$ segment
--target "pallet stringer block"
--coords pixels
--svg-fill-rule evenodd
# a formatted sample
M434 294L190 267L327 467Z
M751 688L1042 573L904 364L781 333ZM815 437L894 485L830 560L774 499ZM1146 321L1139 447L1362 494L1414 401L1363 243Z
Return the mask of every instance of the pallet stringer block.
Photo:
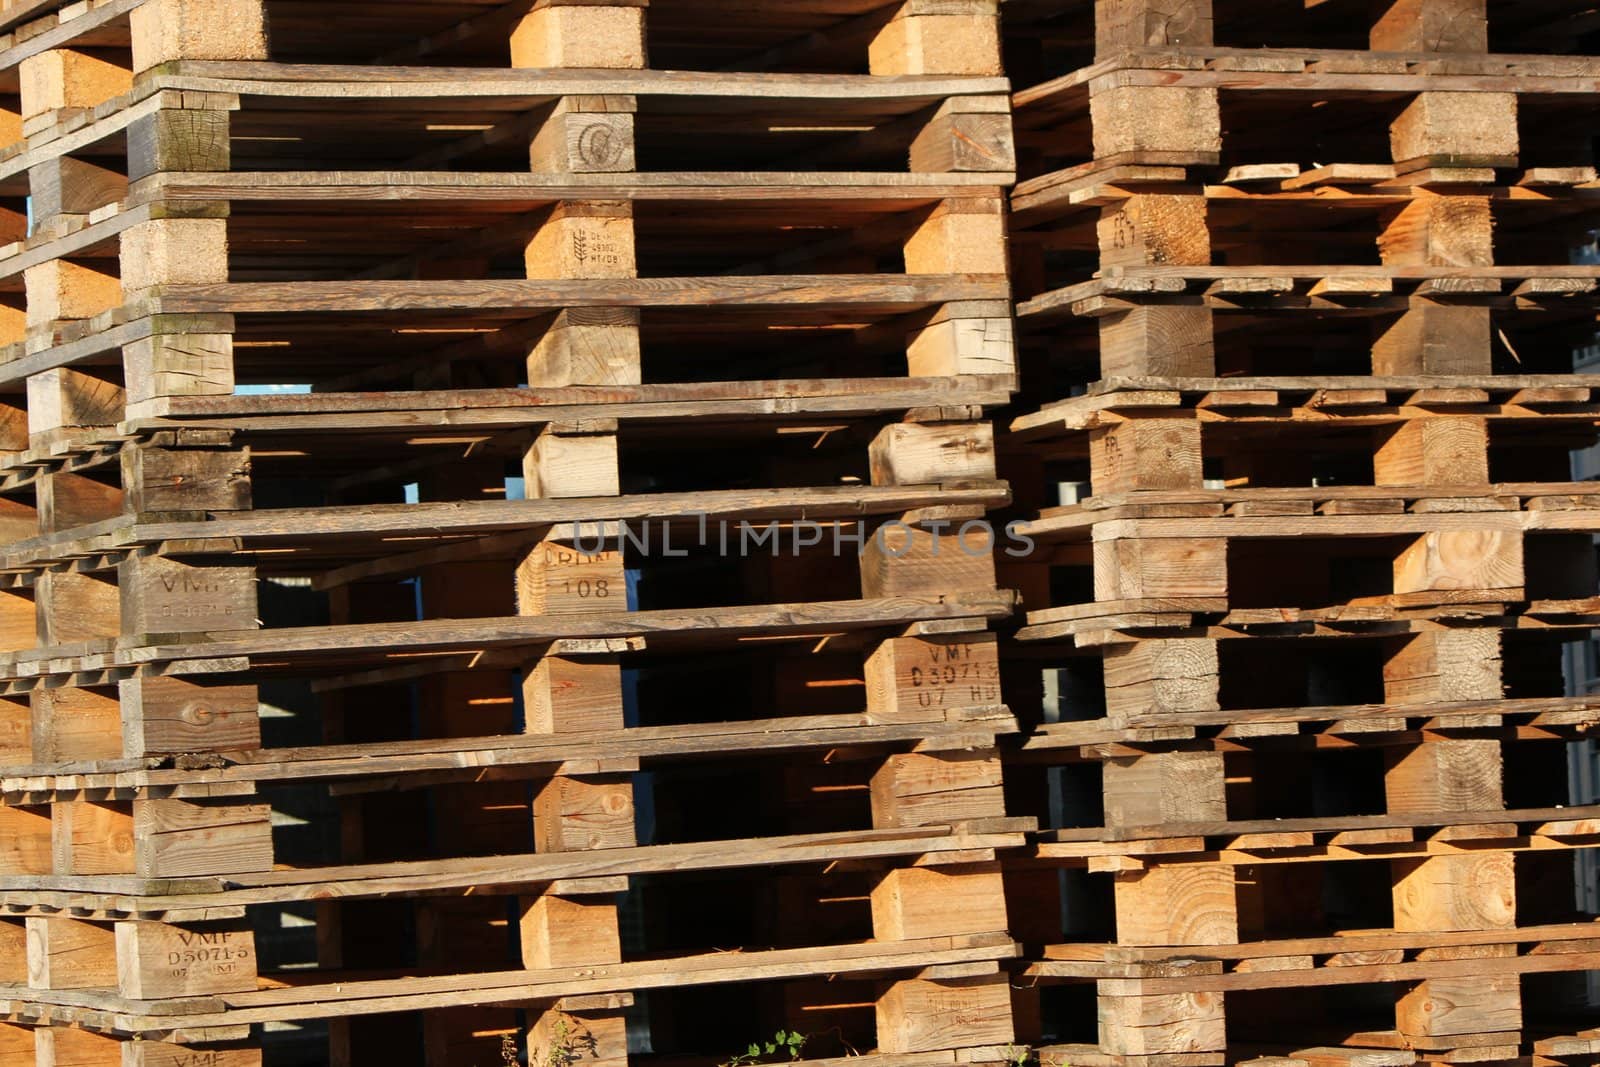
M28 169L28 185L35 234L57 233L68 220L81 221L92 212L121 201L127 194L128 180L125 174L67 155L48 157Z
M272 849L269 806L246 797L221 796L197 800L167 798L100 804L87 801L56 803L55 812L69 811L56 833L59 873L134 874L149 878L172 878L257 872L272 869Z
M1395 319L1377 328L1373 348L1373 372L1378 375L1475 375L1491 373L1492 330L1490 308L1482 303L1457 303L1418 294L1410 297L1409 306ZM1494 265L1493 229L1488 196L1438 195L1420 190L1410 201L1386 215L1378 243L1383 264L1395 267L1456 267L1466 270Z
M37 634L40 647L75 645L79 642L113 641L122 632L117 584L101 574L48 571L37 576L34 587L34 604L37 614Z
M49 871L57 876L177 879L267 871L273 864L270 812L248 786L225 786L193 799L155 793L116 800L60 799L48 809ZM111 687L43 687L32 697L33 756L42 761L170 757L259 747L258 697L255 685L138 673ZM47 645L108 638L134 642L207 631L247 631L259 628L255 569L210 556L173 557L154 546L124 556L114 571L44 573L36 589L40 641ZM56 368L29 378L29 426L34 442L111 439L120 423L168 397L233 393L232 317L155 315L123 346L120 370ZM41 981L91 983L135 1002L253 990L257 979L253 936L247 928L128 920L92 923L51 916L40 921L35 952ZM117 239L114 258L52 261L26 270L27 322L38 348L52 342L57 322L91 318L123 305L138 316L140 298L161 285L228 281L227 205L223 202L170 203L157 198ZM50 472L41 494L40 529L61 531L115 517L204 517L251 507L249 461L224 432L182 431L156 442L127 442L118 464L85 474ZM260 0L147 0L131 14L131 49L109 65L61 53L40 66L27 110L38 117L96 104L125 90L130 76L172 61L267 58ZM168 92L127 125L125 174L66 156L33 168L45 219L99 212L154 175L230 169L230 113L239 103L228 93ZM80 1031L42 1028L37 1035L40 1064L174 1064L179 1048L156 1041L129 1043ZM234 1048L193 1052L232 1067L259 1065L259 1051ZM35 844L18 851L17 863L37 866L42 825L19 825ZM95 75L56 96L50 80L58 70Z
M206 557L187 562L157 554L132 554L118 566L117 578L124 632L135 636L207 631L247 631L259 628L255 567L227 566Z
M7 147L21 143L24 139L23 124L19 98L15 95L0 98L0 147Z
M36 481L36 494L38 531L43 534L59 533L115 518L123 514L126 497L121 487L101 480L71 471L48 471L40 474Z
M1094 17L1096 56L1102 60L1137 49L1176 47L1207 47L1213 44L1213 13L1211 0L1095 0Z
M1159 165L1214 165L1221 156L1221 120L1217 89L1206 87L1112 85L1091 91L1090 104L1094 157L1100 159L1117 155Z
M1195 598L1218 600L1228 596L1228 539L1217 537L1130 537L1096 529L1093 544L1094 593L1096 601L1131 601Z
M1198 302L1176 301L1164 303L1141 303L1098 319L1101 376L1132 376L1210 377L1216 372L1211 309ZM1146 193L1129 196L1102 207L1097 228L1101 267L1190 265L1209 266L1212 257L1205 198L1193 190L1169 193Z
M7 298L0 304L0 344L7 345L27 342L29 335L25 293L22 300L18 301L15 294L8 294Z
M1470 416L1425 416L1407 420L1397 426L1380 431L1380 439L1373 457L1375 486L1443 486L1452 485L1481 487L1489 484L1489 433L1486 419Z
M952 173L969 172L1008 175L1016 170L1016 148L1010 113L1003 100L985 96L956 96L944 99L922 122L909 147L909 167L912 172Z
M27 381L27 413L30 447L47 448L56 441L64 438L111 437L123 416L125 401L124 388L112 378L60 366L31 375Z
M1427 90L1417 94L1390 126L1391 151L1397 170L1406 173L1428 168L1461 169L1461 177L1467 180L1492 180L1492 175L1484 177L1485 168L1513 167L1517 164L1519 149L1516 94L1511 92L1476 92Z
M907 340L907 364L911 377L938 377L968 374L1013 375L1016 370L1012 324L1007 305L975 301L944 303ZM907 274L985 274L1003 276L1007 273L1003 204L998 198L975 197L944 200L923 218L904 242L904 261Z
M53 324L65 321L91 319L122 304L123 298L120 278L109 261L58 258L27 267L23 270L26 302L26 326L30 341L48 335Z
M254 684L209 684L179 677L137 676L119 682L122 754L126 758L256 749L261 743L258 690Z
M997 0L903 0L870 42L868 52L869 72L874 75L938 74L943 75L994 76L1002 72Z
M0 701L0 761L13 765L23 765L35 762L33 755L33 712L28 698L10 697ZM6 932L0 924L0 936Z
M1451 303L1423 296L1412 296L1406 311L1376 329L1372 347L1372 370L1378 376L1458 376L1488 374L1491 368L1493 329L1489 306Z
M1392 861L1395 929L1421 933L1513 929L1516 924L1516 887L1513 852L1488 850L1437 855ZM1439 739L1390 751L1385 786L1390 813L1491 812L1503 808L1500 742L1492 739ZM1447 1048L1467 1035L1504 1034L1522 1029L1520 987L1516 974L1485 974L1468 977L1431 978L1409 985L1399 997L1396 1010L1397 1029L1420 1047ZM1429 959L1463 958L1444 950L1434 950Z
M527 733L619 732L625 728L622 669L610 643L557 643L522 666L524 728ZM517 611L523 615L626 611L629 607L627 571L615 530L603 525L598 540L578 537L576 527L551 530L525 553L516 567ZM517 24L510 43L513 67L642 69L646 64L643 3L575 4L539 2ZM597 879L553 884L519 902L522 966L532 968L612 964L623 959L618 899L627 880ZM642 381L638 310L602 307L559 310L528 353L528 383L536 387L634 385ZM528 278L636 278L632 203L597 200L558 202L537 225L526 247L525 264ZM632 778L621 764L610 773L556 774L536 787L533 804L534 848L541 853L635 845ZM556 101L533 133L529 155L531 170L547 173L626 173L635 169L633 97L569 96ZM618 440L614 423L545 427L523 458L528 498L613 497L621 492ZM532 1003L526 1040L530 1052L577 1041L609 1067L628 1061L627 1027L621 1005L605 998L579 998L583 1003ZM604 519L603 503L597 502L596 520Z
M262 0L147 0L135 8L130 16L133 68L136 74L175 60L264 60L269 58L265 4Z
M1089 436L1090 480L1093 494L1105 496L1147 490L1199 489L1204 486L1201 423L1191 416L1164 416L1132 416L1092 429Z
M1150 866L1114 874L1117 942L1129 946L1197 946L1238 944L1239 935L1238 903L1233 866L1221 863L1195 862ZM1220 751L1165 751L1103 761L1103 790L1106 827L1126 830L1192 821L1227 819L1225 759ZM1224 997L1221 993L1147 994L1136 980L1100 983L1099 1000L1100 1046L1107 1052L1128 1056L1224 1052Z
M1130 718L1155 714L1218 711L1220 686L1217 639L1202 637L1184 638L1148 637L1110 645L1103 650L1103 676L1107 715L1113 725L1125 725Z
M32 710L32 751L34 763L48 763L119 759L123 753L120 706L115 689L61 687L34 689L30 695Z
M996 636L976 628L947 633L913 633L884 639L868 650L865 670L869 714L882 721L941 718L962 707L997 705L1000 700ZM897 1054L1010 1043L1014 1038L1008 982L1002 974L949 977L929 973L887 983L875 1003L879 1052ZM955 751L922 750L889 756L870 782L874 827L900 827L984 819L1004 815L998 754L991 748L967 748ZM902 866L886 871L871 894L874 934L881 940L1005 931L1005 893L996 865L958 865ZM862 555L862 591L865 596L923 595L995 588L994 545L983 522L984 537L974 540L960 515L918 525L904 520L882 526L869 538ZM951 482L994 478L993 434L989 423L905 423L886 426L869 448L873 484L885 485Z
M510 41L511 66L517 68L578 68L643 69L647 63L645 32L646 0L537 0L512 30Z
M1010 1043L1013 1039L1009 984L1004 974L955 978L916 975L885 984L875 1004L879 1052L897 1054ZM901 867L887 871L871 894L874 934L880 940L1001 931L1007 929L1004 892L998 868L991 864L958 864L949 866ZM958 752L906 753L889 756L870 782L875 827L903 827L992 818L1003 814L999 758L991 749Z
M45 49L23 59L19 65L21 109L24 133L28 135L48 128L61 120L91 109L131 90L133 73L125 56L119 56L114 49L66 48Z
M34 1030L35 1054L34 1067L119 1067L123 1064L122 1051L123 1044L114 1037L88 1030L58 1026L39 1026Z
M50 807L0 806L0 865L0 872L9 875L44 875L52 873L54 856L53 838L54 828Z
M1485 0L1386 0L1372 25L1369 38L1373 51L1398 52L1486 53L1489 47L1487 5Z
M231 315L157 315L151 317L149 334L124 346L123 361L130 416L137 417L163 397L231 395L234 389L233 344L234 319ZM227 282L229 205L225 201L154 202L151 218L130 228L121 236L122 285L130 299L149 287L169 283ZM132 122L127 130L129 181L133 183L160 174L225 172L231 169L231 114L239 105L236 95L185 92L179 106L164 106ZM210 0L174 11L173 17L196 24L160 47L194 50L181 58L225 58L211 53L230 51L201 21L232 15L240 19L242 37L250 38L251 6L259 23L259 0ZM142 5L140 12L159 7L179 8L175 5ZM247 45L236 50L250 53L254 46Z
M1425 631L1396 639L1385 661L1383 671L1385 702L1396 705L1425 705L1429 703L1502 699L1505 692L1501 674L1501 631L1493 627L1464 627ZM1453 726L1498 725L1498 716L1476 717L1467 712L1442 717L1444 722Z

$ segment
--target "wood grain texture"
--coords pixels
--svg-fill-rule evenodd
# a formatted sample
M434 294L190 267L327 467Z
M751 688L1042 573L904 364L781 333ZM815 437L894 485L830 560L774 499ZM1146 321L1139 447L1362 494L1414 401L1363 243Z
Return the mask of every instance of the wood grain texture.
M1212 44L1213 16L1211 0L1096 0L1094 12L1096 57L1107 57L1135 48L1202 47Z
M1108 759L1102 765L1105 818L1107 827L1152 826L1168 822L1187 822L1226 818L1225 774L1221 752L1162 752L1137 757Z
M552 617L543 616L342 625L277 629L249 634L192 635L201 639L189 645L155 646L128 651L131 661L154 662L169 658L215 657L291 653L327 654L402 649L438 651L538 644L565 638L619 637L693 630L700 634L719 632L730 638L745 634L844 632L931 619L1000 616L1010 613L1010 596L1003 593L967 593L936 599L906 597L766 606L757 608L709 608L696 611L646 611Z
M1373 23L1370 35L1371 48L1379 51L1412 52L1482 53L1488 51L1488 21L1484 0L1389 0Z
M259 700L256 686L202 684L178 678L136 675L119 683L119 695L123 754L131 757L216 751L253 750L260 746Z
M987 977L937 980L908 979L896 982L878 998L876 1006L880 1049L891 1054L919 1052L972 1043L1007 1045L1014 1039L1008 982L1001 975Z
M27 947L28 985L35 989L114 988L117 980L117 956L113 929L109 926L62 918L27 918Z
M1408 931L1502 929L1515 926L1516 894L1512 854L1504 852L1490 852L1482 854L1450 855L1393 861L1394 877L1393 899L1396 929Z
M1518 1031L1522 1025L1520 984L1516 976L1488 974L1469 978L1438 978L1419 983L1401 996L1397 1004L1397 1027L1403 1036L1437 1038L1496 1032L1505 1033Z
M1152 152L1170 154L1175 160L1202 163L1215 159L1221 147L1221 131L1217 92L1214 88L1174 88L1132 85L1120 85L1090 94L1090 111L1095 155L1101 157L1127 152Z
M153 313L174 314L297 312L510 309L532 311L578 306L656 307L719 305L766 309L815 304L864 311L877 308L904 309L956 301L1004 300L1007 292L1003 281L961 276L845 275L741 278L659 278L616 280L465 281L259 282L165 285L148 302ZM76 308L86 313L53 317L86 318L120 300L101 305L88 292Z
M182 800L136 800L128 824L130 832L136 828L137 842L132 869L144 877L166 878L262 871L272 867L272 850L269 807L264 804L212 803Z
M1217 1052L1226 1046L1223 998L1219 993L1200 992L1115 996L1100 996L1097 1001L1099 1030L1103 1047L1112 1054L1127 1056L1166 1056L1189 1053Z
M907 868L890 871L872 888L871 899L874 937L887 941L957 934L1002 932L1008 929L1006 905L999 864L990 865Z
M1516 532L1457 530L1441 531L1424 534L1397 557L1394 567L1394 592L1399 593L1432 591L1509 589L1518 591L1523 587L1522 539Z
M1392 812L1451 811L1492 812L1503 805L1501 747L1498 741L1487 739L1450 739L1388 751L1384 782L1388 808Z
M1207 201L1202 197L1187 195L1147 194L1128 197L1101 209L1097 227L1102 266L1138 266L1192 264L1206 266L1211 264L1211 243L1207 220Z
M925 718L932 714L944 715L963 707L991 706L1001 702L998 640L992 635L976 635L927 638L894 638L880 643L866 658L865 675L868 714L885 722Z
M1116 874L1116 912L1119 943L1132 945L1190 945L1233 944L1239 940L1233 868L1218 864L1201 863L1152 867L1137 873Z
M1103 675L1108 715L1114 719L1149 718L1218 709L1219 680L1216 641L1203 639L1152 638L1107 648L1103 661Z
M120 707L114 691L63 687L38 690L31 694L33 715L33 759L41 763L116 758L122 754Z
M1188 418L1132 418L1090 433L1089 446L1092 485L1097 495L1131 491L1197 488L1202 484L1202 434L1199 422Z
M1486 420L1467 417L1409 419L1384 437L1374 453L1374 485L1484 485L1489 481L1488 451L1490 447Z
M873 823L879 827L909 827L995 817L1003 813L1000 761L991 753L980 751L965 753L911 753L891 755L871 780Z
M1515 162L1519 150L1516 96L1511 93L1430 92L1420 92L1394 122L1390 128L1391 150L1396 163L1426 158L1441 159L1458 166L1497 166Z
M253 930L214 925L184 927L156 922L120 922L115 925L116 984L120 995L137 1000L193 997L255 989L257 982L257 954Z

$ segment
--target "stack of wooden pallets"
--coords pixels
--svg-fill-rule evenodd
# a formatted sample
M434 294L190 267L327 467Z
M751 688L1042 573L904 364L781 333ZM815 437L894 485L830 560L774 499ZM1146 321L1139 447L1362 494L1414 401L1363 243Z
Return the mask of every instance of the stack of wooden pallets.
M808 1059L872 1050L900 1065L1002 1059L1011 1040L1009 935L996 850L1021 846L1031 820L1006 817L995 738L1016 728L1000 699L995 620L1011 610L987 552L956 552L938 533L1006 503L985 410L1008 401L1014 380L1001 196L1014 172L993 0L786 0L757 12L718 0L344 3L315 0L110 0L16 5L2 13L6 86L4 390L3 792L0 820L0 1064L85 1065L309 1063L487 1065L511 1053L550 1066L655 1054L719 1061L778 1031L805 1033Z
M1202 1065L1269 1055L1311 1063L1586 1062L1600 1049L1582 972L1600 967L1593 914L1576 914L1572 851L1597 844L1600 807L1569 807L1566 743L1592 728L1600 699L1564 684L1562 655L1599 623L1594 541L1600 494L1570 478L1572 452L1594 445L1599 379L1570 374L1574 348L1592 341L1597 267L1573 264L1593 225L1595 60L1582 5L1433 0L1267 4L1203 0L1102 0L1092 5L1019 0L1007 5L1007 67L1014 80L1020 182L1011 196L1023 406L1001 442L1002 465L1042 551L1015 569L1028 613L1005 671L1011 707L1030 728L1007 785L1031 793L1048 830L1009 873L1034 885L1022 975L1037 980L1041 1040L1071 1063Z
M983 1062L1021 1067L1384 1067L1418 1062L1577 1065L1600 1057L1585 971L1600 971L1600 929L1575 895L1574 857L1600 843L1600 811L1568 787L1568 751L1600 718L1573 665L1600 620L1595 548L1600 492L1571 478L1573 453L1596 444L1600 379L1571 373L1574 351L1593 342L1598 267L1578 264L1594 224L1592 13L1579 3L1480 0L425 0L13 0L0 15L0 499L0 1067L743 1063L740 1052L907 1067Z

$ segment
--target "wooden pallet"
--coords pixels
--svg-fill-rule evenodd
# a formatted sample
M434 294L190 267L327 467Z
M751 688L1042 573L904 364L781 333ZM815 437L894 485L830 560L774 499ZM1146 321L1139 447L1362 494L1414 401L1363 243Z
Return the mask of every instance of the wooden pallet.
M1585 339L1595 277L1566 256L1595 172L1570 120L1592 89L1592 57L1492 52L1490 41L1535 44L1534 21L1560 39L1562 20L1469 0L1297 5L1017 0L1006 7L1021 181L1012 195L1022 402L997 446L1032 552L1002 566L1027 611L1002 653L1008 700L1023 733L1007 757L1008 784L1052 816L1010 868L1013 898L1030 900L1020 974L1036 983L1026 1035L1058 1062L1112 1064L1582 1062L1582 973L1594 967L1592 914L1574 923L1570 856L1594 848L1597 809L1568 795L1567 743L1593 732L1594 700L1563 683L1563 641L1587 641L1595 625L1594 496L1571 480L1569 453L1595 445L1598 414L1570 355Z
M631 1046L722 1057L779 1028L806 1029L813 1061L863 1051L885 1067L1002 1060L1013 1037L1001 852L1023 849L1035 821L1005 816L997 739L1017 728L1000 695L995 620L1012 611L987 555L936 557L938 530L1006 504L987 416L1015 387L1001 192L1014 178L1007 83L1000 77L996 4L794 2L753 11L710 3L304 3L297 0L118 0L0 12L0 106L14 105L14 129L0 121L0 341L0 496L6 535L0 759L0 972L0 1064L366 1062L498 1063L504 1037L526 1062L626 1062ZM170 962L175 937L212 946L181 976ZM728 528L767 538L744 559L721 548ZM733 1003L767 1034L722 1026Z

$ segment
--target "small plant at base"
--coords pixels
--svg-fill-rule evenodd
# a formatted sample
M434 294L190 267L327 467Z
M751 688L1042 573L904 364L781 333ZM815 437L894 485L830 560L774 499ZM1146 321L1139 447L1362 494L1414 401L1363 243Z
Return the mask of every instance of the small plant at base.
M746 1052L733 1056L720 1067L746 1067L763 1062L763 1058L786 1052L790 1061L801 1059L801 1052L808 1038L804 1033L788 1030L778 1030L771 1041L750 1044Z
M1012 1044L1004 1047L1003 1052L1005 1064L1009 1067L1027 1067L1031 1064L1037 1062L1034 1051L1030 1046ZM1066 1067L1065 1063L1051 1067Z
M519 1062L517 1044L516 1040L510 1033L502 1035L500 1051L503 1064L507 1067L517 1067Z
M536 1060L530 1056L530 1064L534 1067L572 1067L587 1056L597 1056L598 1042L587 1029L566 1017L556 1019L551 1029L549 1049Z

